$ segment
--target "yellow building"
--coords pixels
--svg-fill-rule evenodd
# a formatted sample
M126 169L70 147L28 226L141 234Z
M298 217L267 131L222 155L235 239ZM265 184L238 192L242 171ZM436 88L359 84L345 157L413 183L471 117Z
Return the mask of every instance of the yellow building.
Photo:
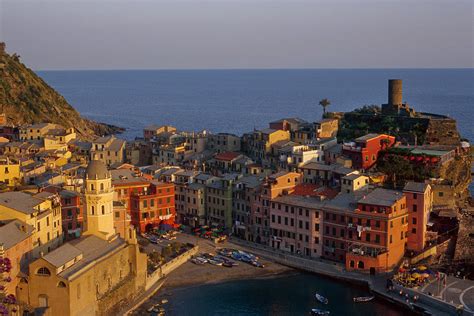
M126 157L125 152L126 141L124 140L115 138L115 136L109 136L105 137L100 137L93 141L91 151L90 149L91 160L99 160L109 166L115 163L123 163Z
M20 163L16 159L5 157L0 157L0 181L6 184L7 186L12 187L21 182L22 177L20 169Z
M113 212L113 206L114 190L112 184L112 180L111 173L103 163L97 160L93 160L89 164L86 170L85 187L85 207L87 215L86 231L85 234L91 234L99 236L103 236L103 239L110 239L115 234Z
M61 205L59 195L47 192L43 192L33 195L23 192L6 192L0 194L0 220L6 220L17 219L35 228L32 235L33 243L32 257L39 257L41 253L45 254L56 248L62 244Z
M71 140L76 139L76 134L74 128L65 128L61 125L49 123L41 123L25 126L20 128L19 132L20 140L24 141L31 140L44 140L48 139L48 144L51 146L57 146L67 144ZM50 148L53 149L59 149L57 148Z
M369 186L369 179L368 177L361 174L356 173L352 173L350 174L342 177L341 180L341 192L344 193L352 193L356 191L364 190L368 190Z
M272 145L280 141L290 141L290 135L289 131L268 128L258 131L254 131L253 133L244 135L245 148L250 157L258 162L261 162L268 158L266 157L271 154L272 149Z
M139 252L135 231L129 227L124 239L114 232L113 221L113 189L109 172L103 163L98 161L92 161L87 168L85 180L86 190L86 230L83 236L68 243L30 264L29 269L29 276L27 282L20 283L17 291L19 300L30 307L30 312L41 313L45 315L59 315L63 316L76 315L112 315L111 309L117 306L119 302L123 302L144 291L146 280L146 255Z

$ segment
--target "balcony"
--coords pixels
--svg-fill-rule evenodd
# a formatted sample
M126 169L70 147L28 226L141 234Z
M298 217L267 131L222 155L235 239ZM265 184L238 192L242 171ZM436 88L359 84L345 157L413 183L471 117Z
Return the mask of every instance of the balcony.
M387 252L387 249L383 248L380 248L372 247L360 244L350 244L348 248L348 252L355 255L360 256L364 256L368 257L377 258L378 256Z

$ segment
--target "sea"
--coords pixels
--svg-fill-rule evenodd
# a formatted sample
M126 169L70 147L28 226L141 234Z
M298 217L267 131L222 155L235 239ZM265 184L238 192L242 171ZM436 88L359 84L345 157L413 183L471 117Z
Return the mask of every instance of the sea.
M403 100L417 111L444 114L456 119L461 136L474 142L474 69L276 69L271 70L125 70L103 71L38 71L39 75L49 84L58 91L84 116L94 120L127 128L121 137L131 139L141 136L143 127L152 124L171 124L181 130L192 131L228 132L240 135L253 130L267 127L270 121L286 117L299 117L308 121L320 119L323 110L317 103L325 97L331 101L328 111L348 111L360 106L387 103L388 79L403 79ZM210 285L205 285L174 290L166 311L171 315L308 315L309 310L318 306L313 294L319 292L329 298L328 308L332 315L400 315L404 313L395 307L377 300L370 303L353 305L352 296L369 294L363 289L310 274L297 274L289 276L259 280L242 280Z
M386 103L388 96L388 79L403 79L403 100L417 111L445 114L456 119L462 136L474 142L474 69L275 69L271 70L126 70L104 71L39 71L38 74L57 90L84 116L98 121L116 125L127 129L122 137L132 139L142 135L142 129L149 124L171 124L182 130L192 131L207 130L211 132L227 132L239 134L266 127L270 121L286 117L298 117L310 121L320 119L323 110L318 104L320 99L327 98L332 102L327 111L349 111L359 106Z
M352 286L346 283L336 282L321 276L304 273L299 273L275 278L232 281L223 283L175 289L168 292L169 296L159 296L168 298L169 302L164 307L167 315L200 315L204 316L209 315L309 315L312 308L317 308L329 311L331 315L391 316L410 315L409 311L377 299L366 303L353 303L353 296L371 296L364 288ZM315 297L315 292L327 297L329 302L326 306L318 302Z

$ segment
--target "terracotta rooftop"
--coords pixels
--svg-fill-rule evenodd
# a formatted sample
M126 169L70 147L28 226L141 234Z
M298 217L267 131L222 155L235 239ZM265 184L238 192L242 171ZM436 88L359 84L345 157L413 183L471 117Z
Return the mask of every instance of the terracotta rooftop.
M215 156L215 159L219 160L230 161L235 159L242 154L235 152L222 152L224 153L220 153Z

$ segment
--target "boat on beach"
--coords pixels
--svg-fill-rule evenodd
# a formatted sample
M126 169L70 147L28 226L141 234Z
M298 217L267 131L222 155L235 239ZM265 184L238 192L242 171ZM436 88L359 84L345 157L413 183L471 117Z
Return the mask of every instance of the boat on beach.
M316 309L316 308L311 310L311 315L316 316L325 316L330 314L330 312L326 310Z
M368 302L374 299L374 296L368 296L366 297L355 297L354 296L353 301L357 303L362 302Z
M315 296L318 301L323 304L328 304L328 299L318 293L316 293Z

